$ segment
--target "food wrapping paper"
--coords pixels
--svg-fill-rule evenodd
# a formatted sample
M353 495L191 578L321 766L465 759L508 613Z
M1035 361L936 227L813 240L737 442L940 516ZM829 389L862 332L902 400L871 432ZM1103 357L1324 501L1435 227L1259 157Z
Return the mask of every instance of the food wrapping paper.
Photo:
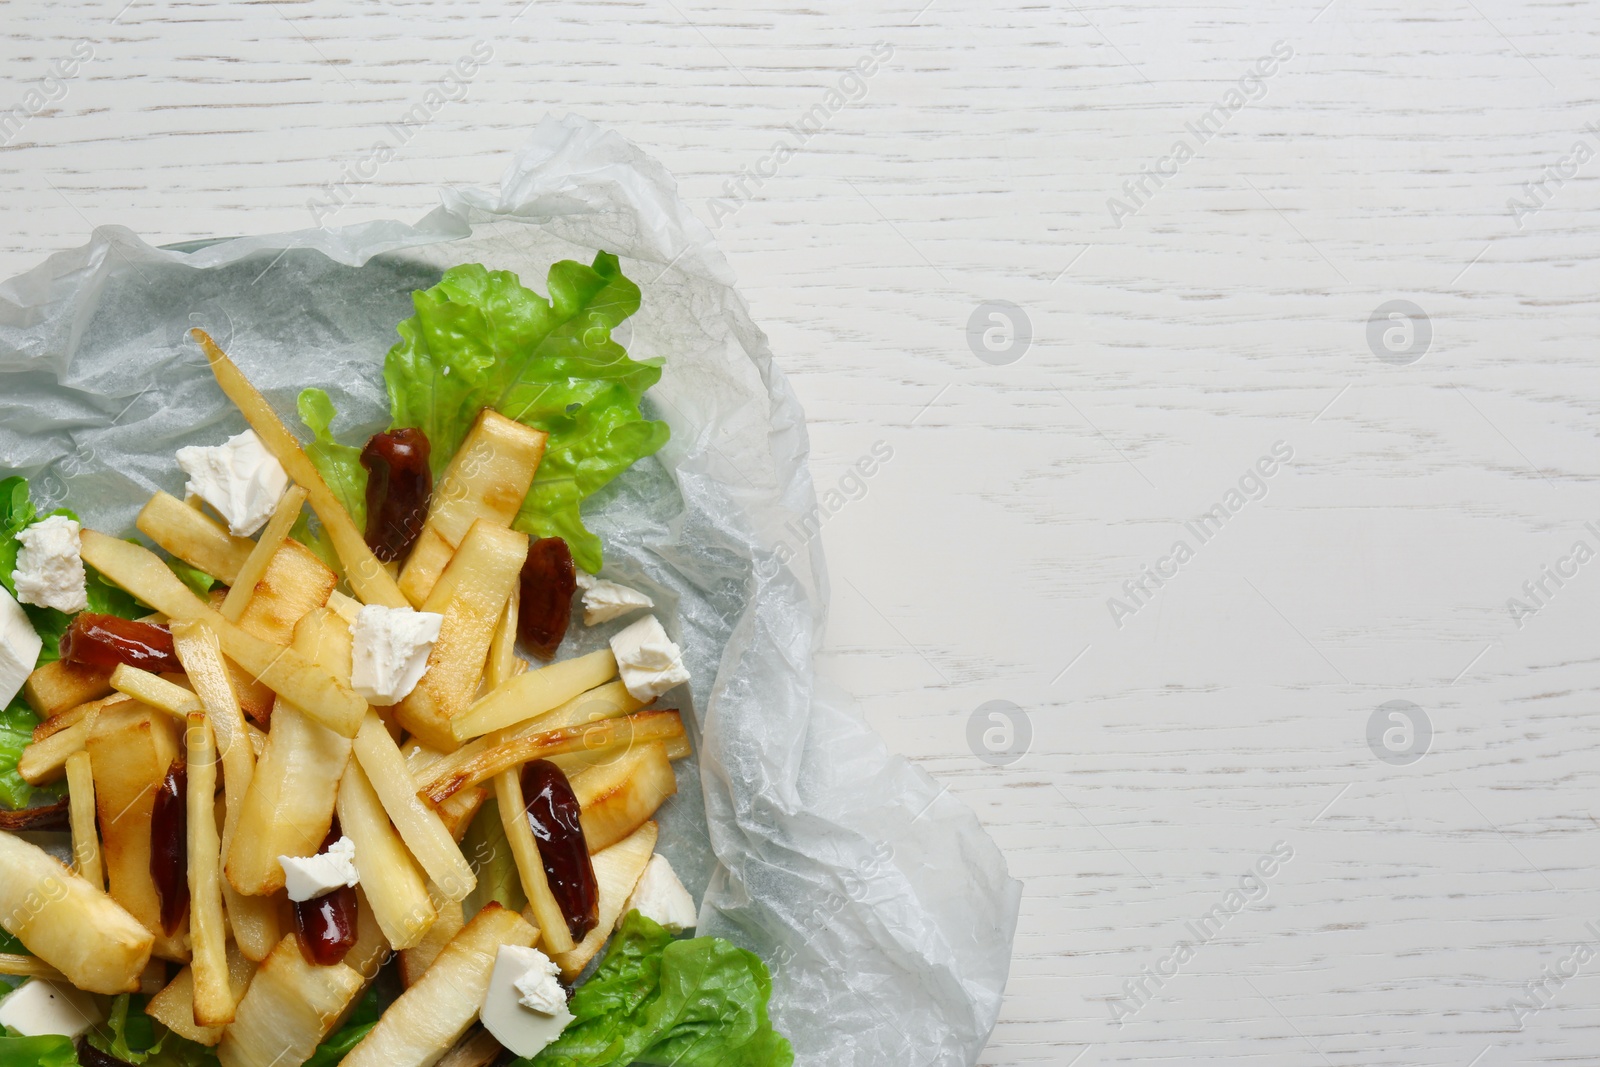
M819 685L812 664L823 634L828 588L819 540L795 543L816 508L803 412L738 293L727 261L660 165L619 135L573 117L542 121L497 188L444 189L441 206L413 224L387 221L157 249L118 226L0 286L0 468L29 476L41 506L67 505L103 531L131 535L136 512L156 489L182 495L174 453L183 444L218 443L246 425L217 388L188 330L205 327L299 432L294 400L305 386L325 388L341 413L334 431L356 445L388 423L380 366L417 289L432 286L447 267L470 261L513 271L540 293L550 263L612 251L643 290L643 310L617 333L636 358L664 357L664 378L646 397L646 413L671 424L671 442L586 503L585 520L605 541L607 577L644 589L684 653L694 681L667 697L683 709L696 756L679 764L680 792L661 812L662 848L702 904L699 929L758 951L774 970L773 1019L807 1067L919 1067L975 1064L995 1021L1009 967L1020 890L998 849L969 810L922 771L887 750L846 698ZM620 624L590 629L575 621L562 656L600 646Z

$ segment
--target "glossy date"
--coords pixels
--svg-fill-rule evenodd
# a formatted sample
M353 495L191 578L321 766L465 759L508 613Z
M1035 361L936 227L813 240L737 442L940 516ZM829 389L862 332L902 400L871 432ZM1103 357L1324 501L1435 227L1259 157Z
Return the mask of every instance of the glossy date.
M151 817L150 872L158 896L161 926L168 936L174 935L184 919L190 900L187 866L187 825L186 766L181 757L171 765L156 792Z
M126 665L155 673L180 672L184 669L175 652L171 631L165 626L129 620L115 616L85 612L75 617L61 640L61 657L69 662L109 671L120 665Z
M423 529L431 501L433 483L429 459L432 446L422 430L410 428L401 428L372 436L359 459L368 472L366 496L368 514L366 540L380 562L396 562L404 559Z
M599 890L580 819L580 806L564 773L553 762L538 760L525 765L520 775L527 816L536 839L548 884L567 921L572 938L580 942L599 922Z
M541 659L552 659L561 643L570 624L573 596L576 590L576 570L568 545L561 537L533 540L521 576L521 594L518 619L519 636L524 647Z
M329 966L341 962L356 942L358 931L358 899L355 887L340 886L326 894L306 901L292 903L300 948L305 959L314 965ZM336 818L318 853L325 853L343 834Z

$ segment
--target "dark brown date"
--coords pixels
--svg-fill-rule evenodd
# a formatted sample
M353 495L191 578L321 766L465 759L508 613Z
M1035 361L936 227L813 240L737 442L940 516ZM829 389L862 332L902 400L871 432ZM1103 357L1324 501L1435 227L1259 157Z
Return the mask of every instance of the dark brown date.
M548 884L567 921L572 938L580 942L599 922L599 889L580 821L580 805L564 773L552 762L539 760L525 764L520 777L529 821L537 842Z
M576 570L568 545L561 537L533 540L521 574L521 594L518 622L519 636L524 647L541 659L552 659L561 643L570 623L573 596L576 589Z
M358 899L355 887L340 886L326 894L303 902L293 902L293 908L301 951L305 959L313 965L330 966L341 962L356 942L358 930ZM339 821L335 819L317 854L324 852L342 836Z
M433 482L429 460L432 445L421 429L401 428L373 435L359 458L369 474L366 493L368 514L366 539L379 561L392 562L404 560L424 526L431 500Z
M172 635L166 626L128 620L110 615L83 613L76 616L61 639L61 658L70 662L108 671L122 664L156 673L181 672L184 668L175 653Z
M158 897L162 928L169 937L175 934L185 916L189 903L189 888L187 872L187 829L186 766L181 758L174 761L156 791L151 818L150 872Z

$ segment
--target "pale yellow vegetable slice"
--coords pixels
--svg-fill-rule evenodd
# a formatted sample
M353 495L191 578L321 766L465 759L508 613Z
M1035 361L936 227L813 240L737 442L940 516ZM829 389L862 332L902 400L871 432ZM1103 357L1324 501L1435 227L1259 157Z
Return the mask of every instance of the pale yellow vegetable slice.
M520 582L515 585L498 622L491 643L489 657L484 676L484 683L491 690L526 670L528 664L517 655L518 631L520 608Z
M519 915L491 902L450 942L417 983L408 988L384 1014L370 1033L342 1060L342 1067L431 1067L459 1041L476 1020L488 987L500 945L533 946L539 932Z
M449 943L465 927L466 919L462 903L444 900L440 897L437 901L437 914L434 922L428 929L424 937L414 946L400 953L399 969L402 983L407 987L416 984Z
M192 967L185 967L158 993L150 999L145 1008L146 1013L185 1039L210 1047L218 1045L224 1033L224 1026L206 1027L198 1025L195 1020L194 979ZM230 990L236 1002L242 998L256 969L256 963L243 955L235 945L228 945L227 960Z
M236 1006L227 963L227 925L223 909L220 839L217 827L215 799L218 759L214 734L204 711L196 710L188 714L186 807L188 884L190 892L189 923L194 981L194 1021L201 1026L220 1026L232 1021Z
M155 792L180 754L180 727L169 715L130 700L122 705L101 710L88 726L87 750L91 759L102 848L111 897L149 930L155 940L154 954L163 959L186 962L189 956L183 928L169 936L161 929L159 899L150 871L151 823Z
M227 856L256 767L256 754L249 737L249 728L237 698L215 632L202 621L172 623L175 649L208 716L223 766L225 815L221 840L221 856ZM281 937L277 901L264 897L249 897L239 893L224 877L222 888L227 917L240 953L253 962L263 961Z
M137 991L154 942L151 934L122 907L39 848L11 834L0 832L0 926L23 942L24 946L44 963L57 969L72 985L85 992L111 995Z
M194 692L157 675L125 664L119 664L111 676L112 688L128 697L164 712L178 721L186 723L189 713L202 707Z
M539 733L506 742L481 753L459 769L434 774L418 791L430 802L438 805L459 791L487 780L500 772L533 760L577 752L613 752L638 744L670 740L684 735L680 714L674 710L657 710Z
M291 650L251 635L200 600L150 550L85 529L81 538L83 559L114 583L176 621L190 619L205 621L215 630L224 652L244 669L312 717L343 736L353 736L366 710L366 703L346 684Z
M526 814L526 802L517 769L509 769L494 776L497 806L504 830L532 916L539 925L544 950L551 955L571 951L575 945L562 909L551 891L531 825Z
M605 849L629 836L653 816L663 803L677 792L676 776L662 741L632 747L613 761L592 766L570 778L570 784L581 809L581 823L586 843L591 854Z
M110 671L100 668L81 665L65 660L55 660L34 670L24 684L23 694L32 710L43 720L48 720L69 709L106 696L111 692Z
M342 832L356 844L355 861L369 905L390 946L398 950L410 949L422 941L437 916L424 878L391 821L358 760L350 761L339 785L337 809Z
M164 492L157 492L145 506L136 520L137 528L159 546L173 556L228 585L232 585L255 547L251 539L232 535L226 527Z
M381 967L394 953L378 922L369 902L364 888L358 885L356 889L358 908L357 939L342 962L358 972L368 982L373 980Z
M647 822L628 838L592 856L591 860L599 889L599 923L571 952L552 957L561 968L563 977L570 981L574 980L607 942L654 851L658 836L657 823Z
M347 965L316 966L305 962L294 934L286 935L257 970L216 1050L223 1067L282 1067L302 1064L331 1032L366 985L362 975Z
M292 702L281 698L274 709L265 751L256 766L226 858L225 875L237 891L248 896L262 896L284 887L284 874L277 858L282 855L302 857L316 854L332 823L339 783L351 758L351 740L313 720ZM326 607L307 615L296 629L294 652L335 681L349 676L352 641L349 628Z
M480 520L508 528L522 506L542 458L549 435L485 408L435 486L427 522L412 550L398 584L413 605L422 606L474 523Z
M369 712L354 743L355 754L396 829L414 858L447 900L463 900L475 885L476 877L457 844L434 810L419 799L414 782L407 771L399 749L376 713Z
M350 585L364 603L395 607L410 606L391 575L368 546L364 536L302 448L267 401L204 331L196 329L191 334L199 342L224 393L236 404L270 453L278 460L291 480L306 489L310 502L343 565Z
M73 845L74 869L88 883L98 889L104 889L104 877L96 822L95 795L91 758L86 751L75 753L66 760L65 769L69 792L69 816Z
M0 955L0 975L16 977L33 977L48 980L66 982L65 975L36 956L19 954L4 953Z
M67 761L74 754L83 751L88 736L89 722L85 719L31 743L24 749L18 763L18 772L23 779L33 785L43 785L59 780L64 774Z
M452 722L454 741L459 742L527 721L556 708L570 700L617 677L617 665L612 650L605 648L579 657L550 664L510 678L489 693Z
M280 501L272 517L260 534L254 548L236 577L220 610L221 614L230 621L239 622L255 593L257 585L265 575L274 558L288 537L306 502L307 492L303 487L297 485L291 487Z
M476 787L457 792L446 802L435 807L453 839L461 841L471 821L488 798L488 790ZM407 769L414 780L425 780L430 777L429 769L446 756L414 739L407 741L402 750Z
M428 660L428 670L414 690L394 709L398 722L419 739L434 748L449 752L459 744L459 735L453 731L452 720L467 710L478 690L497 625L517 584L528 553L528 535L482 521L473 526L421 609L442 615L441 631Z

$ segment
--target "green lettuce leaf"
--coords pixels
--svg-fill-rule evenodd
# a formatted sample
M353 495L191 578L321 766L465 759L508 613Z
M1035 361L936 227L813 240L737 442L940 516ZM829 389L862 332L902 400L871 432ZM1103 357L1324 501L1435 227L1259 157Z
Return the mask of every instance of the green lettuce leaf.
M23 1037L8 1029L5 1035L0 1037L0 1067L78 1067L79 1062L73 1042L64 1036L54 1035Z
M124 994L115 997L106 1025L90 1030L87 1039L93 1047L106 1054L136 1067L219 1067L219 1061L213 1050L184 1038L161 1025L144 1012L147 997Z
M477 874L477 884L464 902L465 915L474 915L492 900L511 910L520 912L527 903L495 797L487 800L471 823L461 843L462 852Z
M301 420L313 434L313 440L305 446L306 453L334 494L345 507L358 529L365 530L367 472L360 462L361 448L340 444L332 434L331 425L336 415L335 407L325 391L309 387L300 394L297 405Z
M531 1060L515 1060L513 1067L619 1067L634 1063L678 1067L791 1067L794 1055L788 1041L771 1028L768 1010L772 981L760 958L723 940L709 937L680 940L635 910L625 918L594 975L574 995L569 1006L576 1020L557 1040Z
M184 583L187 587L204 599L218 583L217 579L173 556L166 561L168 566Z
M535 481L515 527L538 537L564 537L577 563L592 572L601 567L601 543L580 520L581 503L638 460L657 451L669 437L667 424L645 419L638 406L642 395L661 377L661 360L633 361L610 333L640 307L640 289L622 274L617 257L601 252L590 267L570 260L553 264L548 275L549 300L522 285L516 275L471 264L451 268L436 287L412 295L416 314L397 326L402 339L387 355L384 374L391 400L392 427L418 427L429 436L436 472L454 455L484 406L551 435Z
M19 775L17 766L23 751L32 742L32 733L39 720L20 695L0 714L0 803L13 810L27 807L36 790Z

